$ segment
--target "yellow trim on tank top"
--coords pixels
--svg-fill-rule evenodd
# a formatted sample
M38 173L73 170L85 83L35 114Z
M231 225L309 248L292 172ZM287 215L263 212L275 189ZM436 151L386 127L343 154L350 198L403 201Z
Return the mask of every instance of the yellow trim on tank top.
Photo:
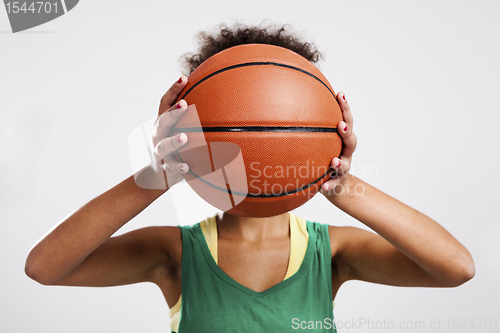
M307 230L306 220L290 213L290 254L288 266L284 279L285 281L287 279L297 272L301 265L307 249L308 240L309 236ZM200 226L210 251L214 260L218 265L218 239L216 219L216 215L215 215L200 222ZM177 303L170 309L171 329L173 332L177 332L180 319L180 313L182 298L181 294Z

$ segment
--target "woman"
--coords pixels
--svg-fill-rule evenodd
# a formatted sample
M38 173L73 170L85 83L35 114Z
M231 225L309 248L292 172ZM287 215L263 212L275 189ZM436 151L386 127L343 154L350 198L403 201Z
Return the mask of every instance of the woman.
M341 285L348 280L360 280L396 286L447 287L457 286L474 277L474 263L468 250L436 222L348 173L357 139L353 132L353 117L344 93L340 92L336 95L345 120L337 125L344 144L340 157L332 159L331 167L337 174L323 185L321 192L332 204L357 219L377 233L373 233L358 228L329 226L308 222L289 213L263 218L242 217L223 213L190 227L151 227L139 229L116 237L111 237L117 230L182 179L190 166L174 161L172 154L188 142L185 134L171 136L171 129L187 109L186 101L174 102L189 79L183 75L162 97L153 138L157 160L164 159L165 165L154 164L136 179L132 176L88 203L66 218L32 248L26 262L26 275L45 285L86 286L112 286L143 282L153 282L159 286L171 310L173 332L216 331L254 332L263 330L283 332L309 328L335 332L332 301ZM266 43L285 47L316 63L320 55L312 46L288 34L285 29L267 29L236 27L232 29L222 26L218 36L200 35L203 42L199 54L187 56L186 61L190 72L210 56L232 46L250 43ZM135 183L150 179L163 179L165 174L168 180L167 188L154 190L140 187ZM352 191L362 186L363 191Z

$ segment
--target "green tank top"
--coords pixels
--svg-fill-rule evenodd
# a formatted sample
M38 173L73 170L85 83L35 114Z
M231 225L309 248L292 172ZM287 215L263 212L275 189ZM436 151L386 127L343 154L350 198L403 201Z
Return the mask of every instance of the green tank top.
M182 259L182 301L178 333L205 332L236 332L240 333L253 332L296 332L301 329L313 329L317 332L336 332L333 313L331 258L331 250L327 224L314 223L307 221L307 229L309 236L307 248L302 264L296 273L287 279L262 292L256 292L240 284L223 272L213 259L199 224L181 227L183 248Z

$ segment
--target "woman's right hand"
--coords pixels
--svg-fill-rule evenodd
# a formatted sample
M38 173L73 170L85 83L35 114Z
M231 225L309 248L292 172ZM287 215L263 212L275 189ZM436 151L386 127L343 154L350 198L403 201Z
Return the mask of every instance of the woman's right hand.
M188 106L186 101L182 100L174 104L179 94L187 83L187 77L181 76L179 80L171 86L169 90L164 95L161 100L158 113L158 117L154 124L153 135L152 139L154 148L153 154L155 171L163 173L167 189L183 179L183 174L189 171L189 164L178 162L174 159L173 155L176 151L187 143L188 139L186 134L182 133L172 136L173 130L176 123L185 112Z

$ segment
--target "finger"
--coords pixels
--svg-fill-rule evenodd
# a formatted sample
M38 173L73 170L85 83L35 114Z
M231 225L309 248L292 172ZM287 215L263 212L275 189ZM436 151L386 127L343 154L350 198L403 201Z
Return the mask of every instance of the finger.
M188 80L185 76L181 76L178 81L173 84L162 97L160 103L159 110L158 114L160 115L169 109L175 102L179 94L186 85Z
M164 138L170 136L171 128L176 124L179 119L186 111L188 106L186 101L181 100L169 109L158 117L154 125L153 138L153 142L158 138Z
M321 190L323 192L329 191L334 189L340 184L341 180L340 176L336 178L334 178L330 179L322 185Z
M336 157L332 159L331 165L332 169L338 177L339 176L344 176L350 171L351 161L350 159L341 159Z
M166 172L168 172L178 174L183 174L188 172L189 171L189 167L187 163L180 162L176 161L173 157L173 155L169 155L171 156L166 157L163 162L163 167Z
M347 123L341 120L337 126L338 130L338 134L340 135L342 139L343 145L341 153L340 158L345 159L350 159L356 148L357 144L357 138L353 131L351 127L349 127Z
M155 147L153 154L155 161L160 161L163 159L165 159L187 143L188 139L186 134L180 133L178 135L161 140Z
M353 128L353 117L348 103L343 92L338 92L337 95L337 100L341 108L342 113L344 122L346 123L348 127Z

